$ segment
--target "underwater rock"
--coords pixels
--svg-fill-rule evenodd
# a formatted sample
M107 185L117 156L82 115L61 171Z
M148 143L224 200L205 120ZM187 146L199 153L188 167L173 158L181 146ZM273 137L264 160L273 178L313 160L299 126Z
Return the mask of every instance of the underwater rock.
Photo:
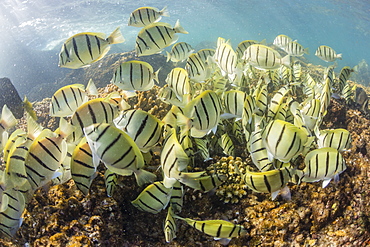
M2 93L0 96L0 107L2 108L4 104L6 104L12 112L17 119L21 118L23 115L23 113L22 100L14 86L9 78L3 77L5 78L0 78L0 86Z

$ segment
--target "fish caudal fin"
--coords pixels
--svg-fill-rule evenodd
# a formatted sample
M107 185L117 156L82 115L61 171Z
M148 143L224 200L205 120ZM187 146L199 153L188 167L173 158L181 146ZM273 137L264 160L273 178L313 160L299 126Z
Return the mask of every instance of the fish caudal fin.
M281 59L281 64L289 68L291 68L291 62L290 55L287 55Z
M134 172L138 185L141 186L147 183L153 183L155 181L156 177L156 175L150 172L143 169L140 169Z
M170 17L170 15L167 9L167 6L166 6L160 11L160 15L163 16Z
M10 110L6 105L4 105L2 111L1 117L1 121L0 121L2 125L5 129L8 129L15 126L17 124L17 120L14 116L12 112Z
M119 27L115 29L107 39L108 43L110 44L114 44L123 43L125 40L120 31L120 27Z
M175 26L174 25L174 30L177 34L178 33L188 34L188 33L180 24L179 20L177 20Z

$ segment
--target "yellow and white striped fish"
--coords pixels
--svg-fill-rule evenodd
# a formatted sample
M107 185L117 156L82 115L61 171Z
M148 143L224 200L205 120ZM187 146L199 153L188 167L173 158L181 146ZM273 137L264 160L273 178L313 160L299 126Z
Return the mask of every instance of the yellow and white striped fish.
M189 33L180 25L180 23L178 19L174 27L167 23L159 22L150 24L144 27L138 34L136 40L136 44L135 49L137 56L145 56L154 54L159 53L165 48L171 45L177 41L178 37L175 33L181 33L185 34Z
M224 239L223 243L227 243L234 237L238 237L246 234L247 231L245 230L243 226L231 223L231 222L223 220L211 220L199 221L188 218L183 218L176 215L173 217L180 219L184 221L191 226L200 231L208 235L212 236L217 240Z
M340 152L347 150L351 147L351 144L352 140L350 132L348 130L339 128L340 129L330 129L320 130L319 133L317 128L316 131L318 148L329 147L334 148L338 150Z
M268 100L267 96L268 96L267 84L262 84L257 88L259 89L254 92L253 96L255 100L255 105L256 105L255 109L255 113L261 116L266 112L267 108Z
M273 43L276 47L277 46L282 49L290 42L292 42L292 40L289 36L281 34L282 35L278 35L274 40Z
M339 178L339 174L343 172L346 168L345 162L342 156L338 150L330 147L323 147L325 148L316 149L308 153L305 158L305 164L306 166L303 171L303 177L301 180L304 182L314 182L318 181L323 180L322 188L325 188L330 182L333 178L337 182Z
M216 93L210 90L206 90L199 95L188 103L184 109L184 114L178 114L178 124L186 127L183 131L190 129L190 135L196 138L200 138L204 136L212 130L215 134L217 126L220 119L220 115L222 107L220 100Z
M303 56L305 54L309 54L309 48L303 48L303 46L296 41L294 41L287 43L284 47L284 51L285 51L291 56Z
M130 91L136 90L137 91L146 91L151 89L154 85L154 80L158 82L158 76L159 70L154 72L153 68L149 63L141 61L131 60L133 61L127 61L120 64L116 69L110 82L118 87L123 90Z
M324 83L323 87L321 91L320 97L319 99L321 103L320 113L323 118L327 113L327 110L330 103L331 95L332 92L331 87L331 83L329 78L327 78Z
M71 162L70 167L71 165L71 173L72 177L78 189L82 191L86 196L89 192L89 190L93 180L97 174L97 167L93 163L93 157L92 152L88 143L85 137L80 140L80 142L75 148L72 154Z
M117 174L113 172L108 169L107 168L104 174L105 184L108 198L109 196L110 198L113 194L117 186L118 175Z
M232 77L233 78L236 70L237 60L237 56L235 52L229 43L225 42L226 43L220 43L220 44L216 49L214 56L213 55L214 60L221 70L223 76L228 75Z
M146 153L156 145L160 140L162 136L163 132L163 123L154 116L142 110L135 110L129 110L122 112L118 118L114 121L117 127L123 130L131 137L138 147L142 152Z
M52 132L48 129L44 129L38 137L34 140L30 146L25 162L26 171L28 180L31 185L33 190L41 187L46 184L54 177L57 170L65 158L67 153L67 145L65 138L73 131L73 127L68 124L64 118L61 118L60 126L56 132Z
M354 73L355 69L353 68L348 67L350 66L346 66L342 68L338 77L338 84L339 86L338 91L341 92L347 83L346 83L350 76L353 71Z
M207 161L213 159L210 156L209 150L210 146L209 141L207 138L195 138L194 140L197 148L197 152L196 153L200 155L204 161Z
M249 168L247 168L246 173L242 176L245 183L248 187L254 191L261 193L271 193L272 200L274 200L278 194L280 190L284 188L291 179L294 174L294 170L292 168L284 167L282 168L268 171L260 172L251 172Z
M152 23L154 23L160 21L163 15L164 16L168 17L170 16L167 9L166 5L162 10L152 7L142 7L135 10L131 13L129 18L128 25L129 26L139 27L143 27Z
M215 52L215 50L213 49L202 49L197 52L198 57L200 58L204 65L208 66L209 57L213 57Z
M251 65L256 68L262 70L268 70L277 69L282 65L287 66L285 67L290 67L290 56L288 55L282 58L278 52L270 47L258 44L255 44L250 46L246 49L242 58L244 60Z
M164 141L160 159L162 169L164 174L164 178L163 183L166 188L171 188L178 181L184 183L185 180L187 183L190 178L197 178L201 176L204 172L190 173L186 172L189 162L189 158L182 147L177 138L176 131L175 129L171 129L168 133Z
M130 136L123 131L115 127L111 124L103 123L97 123L84 128L85 135L93 154L93 163L95 167L101 159L105 166L113 172L123 176L128 176L134 173L139 187L146 183L153 182L157 176L143 169L144 165L144 159L142 153Z
M171 197L172 188L166 188L163 183L162 181L157 181L147 186L138 196L135 200L131 202L135 207L142 211L143 211L155 214L159 213L162 210L167 207Z
M294 157L301 153L304 149L304 145L306 145L308 139L307 132L302 128L300 128L290 123L280 120L272 120L266 127L262 134L263 141L267 149L270 161L274 158L284 162L288 162Z
M0 233L12 239L23 222L21 217L26 206L26 202L24 197L21 191L14 189L6 189L5 191L1 191L1 199L0 220L1 224L0 225Z
M189 183L189 187L194 188L192 189L198 190L203 192L207 192L212 190L216 188L220 185L228 178L225 176L227 175L214 173L214 174L209 175L200 177L196 179L194 179L194 183L190 184ZM183 184L188 185L186 182Z
M17 124L17 120L14 116L13 114L7 106L6 104L5 104L2 109L2 111L0 121L0 151L2 151L7 141L8 137L8 135L7 130L13 127Z
M313 100L306 101L301 110L302 116L306 127L311 130L315 130L314 129L318 122L320 117L321 111L320 113L321 105L321 101L318 99L311 99Z
M254 113L256 107L256 103L255 98L250 95L247 95L244 101L243 107L242 120L243 124L241 125L245 126L247 123L251 123L253 113Z
M209 75L209 71L207 66L204 63L197 53L193 53L188 57L187 62L185 68L188 73L190 79L195 82L203 82L207 79Z
M109 96L105 98L99 98L91 100L78 107L71 119L71 124L77 128L75 130L68 139L70 142L77 143L79 142L83 135L83 128L95 123L110 123L118 116L119 110L128 109L129 106L122 97L111 97Z
M342 54L337 54L331 47L324 45L322 45L317 48L315 55L324 61L328 62L332 62L336 60L337 59L342 59Z
M167 56L167 58L166 62L170 61L170 60L175 63L185 61L189 56L189 55L195 51L191 46L191 45L185 42L180 42L175 44L174 44L172 48L170 53L168 52L166 52Z
M59 67L63 67L72 69L76 69L80 68L85 67L101 59L107 54L110 49L110 45L113 44L123 43L125 40L122 35L119 27L112 32L112 34L107 38L105 38L105 34L101 33L87 32L77 34L73 36L66 40L61 49L59 56Z
M264 43L264 41L260 42L253 40L245 40L241 42L240 42L237 47L236 52L238 60L239 59L241 59L243 55L245 50L251 45L260 43Z
M51 99L50 108L50 116L55 117L64 117L72 115L76 110L80 106L84 103L88 101L88 95L98 95L97 88L91 78L85 90L84 85L80 84L76 84L65 86L57 90L54 94Z
M178 181L176 181L172 188L171 196L170 201L170 206L174 212L175 213L180 213L182 210L184 199L184 190L182 184Z
M282 86L275 94L272 98L269 105L267 113L267 119L268 123L271 119L274 119L276 114L279 109L280 106L284 100L286 95L290 92L289 86Z
M251 157L254 164L260 171L265 171L269 170L272 165L272 163L268 158L267 150L263 144L262 135L262 131L258 125L257 125L254 130L251 134L250 138L249 147Z
M180 101L183 101L183 96L185 95L192 94L193 92L193 88L191 83L190 82L189 78L188 73L185 69L177 67L173 69L172 69L168 75L167 74L166 82L173 90Z
M227 91L223 94L223 98L224 112L221 116L221 117L226 118L235 118L236 121L242 118L243 112L243 106L247 96L244 92L237 90L229 90L231 91Z
M179 100L173 88L168 86L169 85L166 85L160 89L158 93L158 98L163 102L167 104L170 104L177 107L181 107L181 108L185 106L187 102L184 99L184 103L182 100Z
M235 147L232 140L228 134L227 133L223 133L225 134L222 134L220 139L218 139L218 143L222 149L224 154L230 156L234 156L235 152Z
M174 216L174 213L172 209L172 207L171 205L168 209L167 215L165 220L164 229L165 239L167 243L169 243L175 239L176 237L177 228Z

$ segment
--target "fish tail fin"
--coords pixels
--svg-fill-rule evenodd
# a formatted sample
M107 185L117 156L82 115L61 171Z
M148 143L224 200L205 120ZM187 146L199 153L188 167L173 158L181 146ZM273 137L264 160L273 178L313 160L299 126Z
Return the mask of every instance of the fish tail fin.
M138 185L141 186L147 183L151 183L155 181L156 177L156 175L150 172L143 169L140 169L134 172Z
M75 132L76 127L71 125L71 124L67 122L67 120L62 117L61 116L59 124L59 128L57 132L63 139L66 139L74 130Z
M92 95L97 96L98 94L98 92L95 84L92 79L90 79L86 88L86 92L90 95Z
M159 71L162 69L160 68L155 72L153 74L153 78L159 85L159 81L158 77Z
M259 44L264 45L268 44L267 43L265 38L264 41L263 39L260 43L259 41Z
M167 6L166 6L160 11L160 15L163 16L170 17L170 15L167 9Z
M180 24L179 20L177 20L175 25L174 28L175 32L178 33L188 34L188 33Z
M43 128L40 124L38 124L27 112L27 132L30 137L34 139L42 132Z
M336 57L341 60L342 60L342 54L337 54L337 56Z
M309 55L309 48L308 47L304 49L304 53L308 55Z
M121 27L117 27L111 34L107 39L108 43L110 44L114 44L123 43L125 40L121 33L120 28Z
M285 67L291 68L291 60L290 55L287 55L281 59L281 61L282 65L287 66Z
M17 123L17 119L16 119L11 111L7 106L8 105L4 105L2 111L1 118L1 122L2 126L6 129L8 129L15 126Z
M170 53L167 51L166 52L167 57L166 62L169 62L171 57Z

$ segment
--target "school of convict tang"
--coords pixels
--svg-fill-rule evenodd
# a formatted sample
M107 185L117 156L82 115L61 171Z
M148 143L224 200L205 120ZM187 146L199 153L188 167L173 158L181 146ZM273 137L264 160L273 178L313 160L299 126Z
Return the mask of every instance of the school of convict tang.
M148 6L133 11L129 19L129 25L142 28L137 37L135 49L137 56L146 56L157 53L173 44L172 50L167 53L167 62L174 63L187 60L184 68L176 67L167 76L165 86L160 89L158 96L163 102L171 105L171 110L163 117L138 109L133 109L127 102L127 97L135 97L135 91L150 90L158 79L159 68L154 69L149 63L138 61L122 62L112 75L111 83L126 92L124 96L115 91L105 98L98 98L96 87L91 79L86 88L80 84L69 85L61 88L52 96L49 115L60 118L59 127L55 132L41 126L27 113L27 132L20 129L8 133L9 129L16 125L17 121L5 105L2 111L0 125L0 143L6 169L0 172L1 182L0 233L11 238L22 224L22 214L34 191L48 183L60 184L72 179L83 194L88 194L101 162L105 165L105 179L108 197L114 193L118 177L134 175L138 185L143 187L142 192L132 203L137 209L155 214L167 209L167 216L164 220L164 235L167 243L176 238L178 220L184 221L191 226L226 243L232 238L247 233L243 226L223 220L194 220L180 216L183 205L184 186L206 192L214 189L225 181L225 175L203 171L194 172L191 168L199 166L194 160L210 160L219 150L226 156L235 156L235 145L242 145L253 162L243 173L236 167L242 178L242 183L252 190L261 193L269 193L273 201L282 190L289 196L289 183L322 182L323 188L332 180L337 181L340 174L347 169L342 155L351 145L351 134L345 129L322 129L321 124L329 106L332 94L351 102L354 89L347 83L353 68L343 67L339 74L335 74L333 65L327 67L320 78L304 71L298 59L294 61L295 57L303 56L309 50L285 35L278 35L271 46L264 41L245 40L235 47L227 40L219 37L216 47L195 51L190 44L183 42L177 43L179 33L188 34L178 20L173 28L169 23L158 22L161 18L169 15L167 9L159 10ZM118 27L107 39L104 34L88 32L74 35L62 45L59 62L60 67L77 69L98 61L108 52L110 45L124 42ZM325 61L333 61L342 56L327 46L319 46L315 54ZM162 176L157 176L146 169L153 150L160 153L160 168ZM304 162L304 169L298 169L300 162Z

